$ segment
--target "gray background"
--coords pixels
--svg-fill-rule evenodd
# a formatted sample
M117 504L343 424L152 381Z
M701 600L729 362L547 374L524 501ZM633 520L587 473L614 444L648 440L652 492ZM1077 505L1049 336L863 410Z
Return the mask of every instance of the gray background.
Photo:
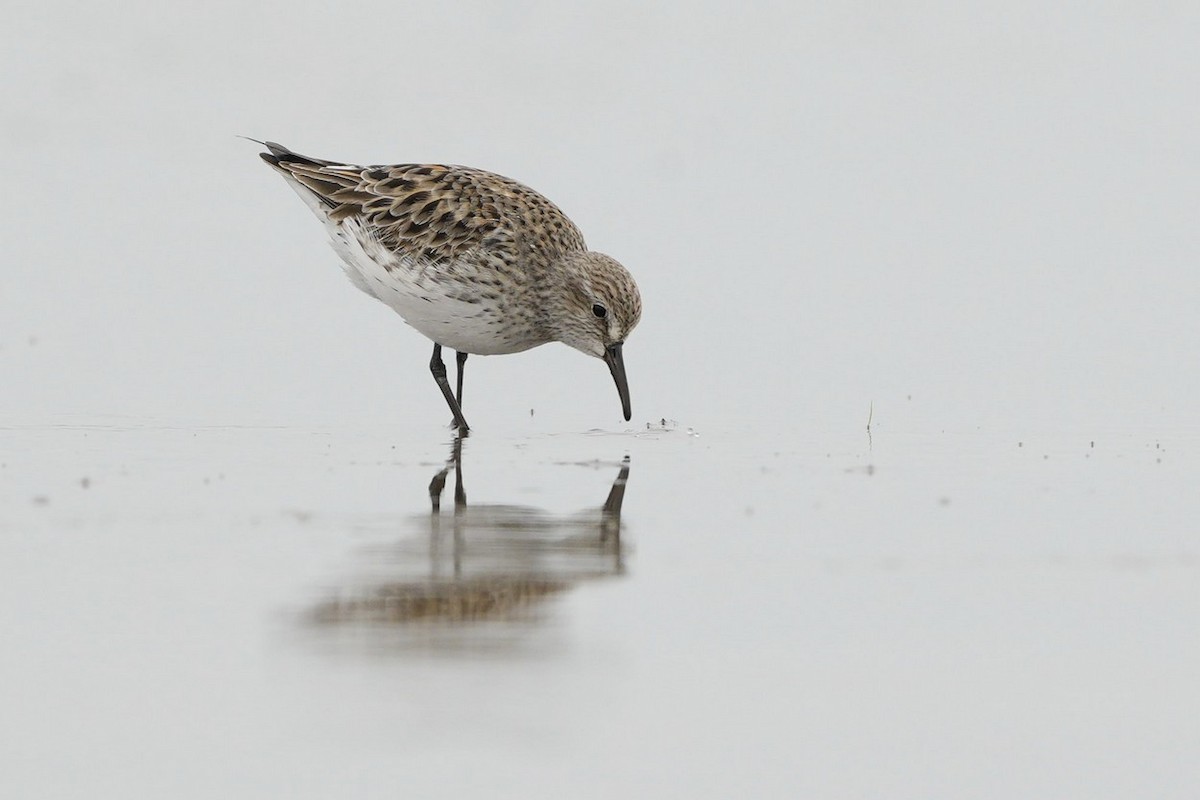
M705 796L935 797L1192 795L1199 733L1196 510L1200 165L1200 13L1191 4L755 4L353 3L343 7L235 3L49 4L9 9L0 42L3 289L0 297L0 613L7 653L0 666L9 765L0 777L6 796L270 795ZM470 363L466 462L470 499L564 514L601 503L622 456L630 454L628 575L571 592L497 651L481 647L492 629L458 631L456 644L369 628L329 638L296 621L317 600L408 558L393 547L425 536L428 480L448 453L445 406L427 373L428 342L346 283L311 214L236 134L278 140L305 154L364 163L440 160L509 174L550 196L581 226L591 246L623 261L642 286L645 318L626 346L635 420L626 426L604 365L558 345Z

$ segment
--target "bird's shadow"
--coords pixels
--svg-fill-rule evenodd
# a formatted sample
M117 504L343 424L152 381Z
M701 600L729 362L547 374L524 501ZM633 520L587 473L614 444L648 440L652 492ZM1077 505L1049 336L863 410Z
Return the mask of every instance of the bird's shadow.
M316 626L419 631L427 645L431 634L476 631L495 623L538 621L545 603L584 582L622 575L625 571L621 511L630 469L629 456L625 457L602 505L569 515L555 514L539 508L521 505L468 503L464 479L463 436L457 436L446 465L434 475L429 485L431 511L415 522L420 533L397 543L389 570L397 577L343 590L311 607L308 617ZM442 496L453 474L453 507L443 509Z

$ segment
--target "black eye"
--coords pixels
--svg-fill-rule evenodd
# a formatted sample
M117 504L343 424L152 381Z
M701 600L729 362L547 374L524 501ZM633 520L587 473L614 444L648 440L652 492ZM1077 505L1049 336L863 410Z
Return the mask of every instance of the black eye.
M594 304L592 307L592 311L594 315L598 318L602 319L606 317L607 311L605 307L599 304Z

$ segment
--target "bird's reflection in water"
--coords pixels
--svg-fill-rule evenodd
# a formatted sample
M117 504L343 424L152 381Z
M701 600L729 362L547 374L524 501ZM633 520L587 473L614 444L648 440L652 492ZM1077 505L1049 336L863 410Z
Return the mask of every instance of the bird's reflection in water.
M401 543L401 562L390 565L399 579L374 583L320 603L312 611L313 620L323 626L361 626L423 632L426 637L442 632L471 630L479 634L494 623L524 623L541 618L538 612L544 602L584 581L619 575L624 571L621 535L621 509L630 466L626 456L602 506L572 515L558 515L527 506L468 503L463 476L463 438L454 441L450 460L428 485L432 511L419 526L423 535ZM453 472L453 510L443 508L442 495Z

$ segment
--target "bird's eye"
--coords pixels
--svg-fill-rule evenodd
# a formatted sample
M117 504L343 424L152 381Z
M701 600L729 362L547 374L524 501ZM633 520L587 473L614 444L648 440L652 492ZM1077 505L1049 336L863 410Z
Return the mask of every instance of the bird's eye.
M607 311L605 307L599 304L594 304L592 307L592 311L594 315L598 318L602 319L606 317Z

